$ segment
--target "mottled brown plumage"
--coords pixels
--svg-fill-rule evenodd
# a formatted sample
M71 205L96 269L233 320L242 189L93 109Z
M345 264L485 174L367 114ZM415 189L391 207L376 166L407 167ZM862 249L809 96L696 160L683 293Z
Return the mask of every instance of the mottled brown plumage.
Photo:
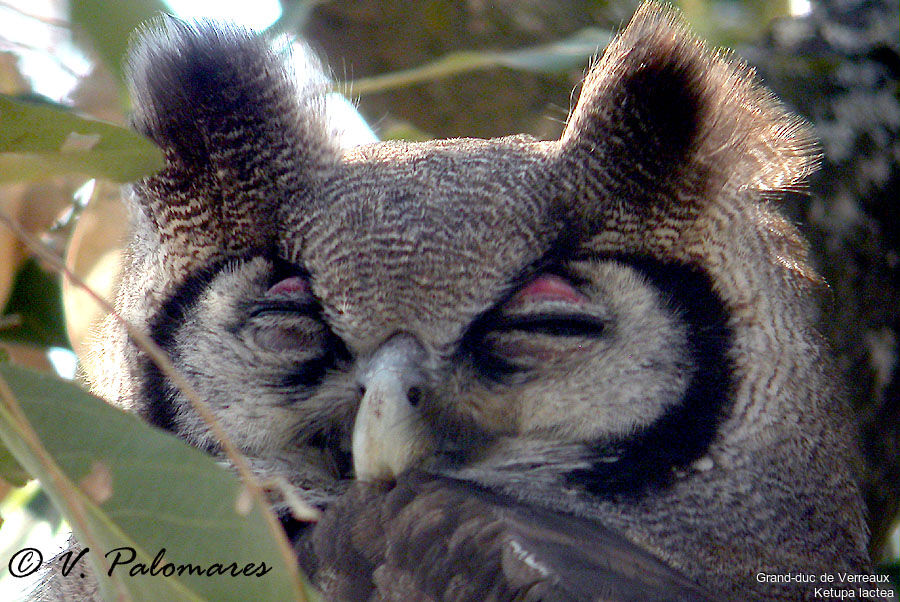
M261 474L282 474L326 513L316 526L290 525L301 564L329 597L356 600L605 599L813 599L808 584L763 582L758 574L869 572L861 498L851 469L855 454L824 344L814 329L810 288L818 284L798 234L772 207L780 192L798 186L816 162L810 135L740 64L706 49L670 10L648 2L592 68L561 141L544 142L525 137L346 146L328 122L323 77L313 69L296 83L266 43L241 30L168 22L145 33L131 56L136 126L166 150L166 170L133 187L134 230L117 307L168 350ZM96 390L213 453L216 443L182 397L111 321L92 373Z

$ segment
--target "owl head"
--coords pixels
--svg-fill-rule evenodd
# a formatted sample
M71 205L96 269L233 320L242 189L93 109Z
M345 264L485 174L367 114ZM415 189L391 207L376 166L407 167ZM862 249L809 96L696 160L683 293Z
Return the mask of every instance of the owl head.
M714 579L722 591L788 592L751 579L757 573L859 569L865 565L865 530L843 409L814 320L810 291L819 284L795 228L776 212L778 196L798 187L817 161L809 130L762 87L748 67L704 47L670 10L648 2L590 69L561 139L543 142L526 136L349 145L329 115L326 78L312 59L289 61L263 38L230 26L165 21L145 30L130 55L135 126L165 150L166 168L133 187L130 201L133 228L117 304L122 315L143 328L166 350L260 472L285 475L314 502L325 508L354 480L391 483L410 471L472 484L521 503L602 523L693 579ZM180 393L111 321L94 380L95 388L196 445L215 452L217 443Z

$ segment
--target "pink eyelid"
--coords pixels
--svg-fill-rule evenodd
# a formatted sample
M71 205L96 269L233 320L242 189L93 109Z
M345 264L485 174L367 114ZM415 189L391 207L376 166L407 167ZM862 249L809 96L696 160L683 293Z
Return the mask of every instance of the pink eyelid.
M307 280L298 276L282 279L266 291L266 296L293 297L292 298L309 296L311 292L309 284Z
M515 294L510 303L514 304L521 301L561 301L574 304L583 304L589 299L583 294L577 291L567 280L552 274L544 274L536 278Z

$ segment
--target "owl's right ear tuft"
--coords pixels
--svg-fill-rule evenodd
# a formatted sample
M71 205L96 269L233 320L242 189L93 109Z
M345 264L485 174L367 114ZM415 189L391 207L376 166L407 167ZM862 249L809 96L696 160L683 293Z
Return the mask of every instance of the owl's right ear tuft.
M128 76L134 103L133 125L163 148L167 164L161 173L135 185L135 201L154 226L167 255L189 260L196 255L227 256L270 244L275 209L287 200L298 201L309 193L321 172L333 168L340 155L338 143L329 132L326 110L327 79L312 55L291 63L286 50L283 56L266 37L237 26L212 22L187 22L168 17L153 22L138 33L129 53ZM302 72L294 73L293 64L302 64Z

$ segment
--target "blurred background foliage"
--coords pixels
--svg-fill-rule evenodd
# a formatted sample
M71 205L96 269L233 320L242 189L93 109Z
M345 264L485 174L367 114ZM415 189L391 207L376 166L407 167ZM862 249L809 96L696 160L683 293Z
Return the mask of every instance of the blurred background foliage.
M898 383L898 332L900 328L900 203L897 199L900 156L900 50L897 0L684 0L676 2L696 31L713 45L731 48L757 68L765 81L787 104L813 122L822 141L823 167L810 182L810 195L790 195L783 206L810 240L813 260L832 287L822 301L822 329L834 347L853 404L864 461L861 468L870 514L873 557L896 567L899 551L891 536L900 505L900 387ZM488 137L525 132L545 139L559 136L590 56L632 15L638 0L424 0L419 2L286 0L268 8L257 2L256 26L291 36L302 36L331 68L337 89L352 99L380 137L420 139L466 136ZM27 142L9 124L10 105L0 106L0 209L64 257L68 266L107 298L114 282L126 219L115 181L148 171L160 159L123 129L118 148L97 148L90 135L51 141L52 135L73 131L70 120L85 115L124 127L128 110L120 60L132 29L156 11L181 12L190 2L130 1L0 0L0 92L8 99L40 103L62 116L39 118L51 133ZM101 313L94 303L34 258L12 232L0 223L0 346L17 362L49 371L48 349L63 358L71 348L84 360L84 344ZM58 527L58 516L32 484L22 489L0 482L0 510L7 521L0 530L0 545L16 550L35 524L14 514L18 510Z

